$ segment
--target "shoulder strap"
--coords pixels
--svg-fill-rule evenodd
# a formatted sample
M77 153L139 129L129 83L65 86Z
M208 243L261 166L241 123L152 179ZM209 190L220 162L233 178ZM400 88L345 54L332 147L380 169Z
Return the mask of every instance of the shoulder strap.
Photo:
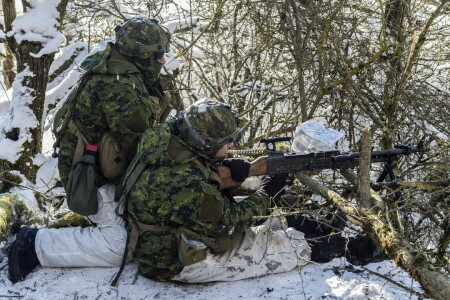
M56 124L54 123L54 129L53 131L55 135L56 140L53 146L54 150L53 157L57 157L56 150L60 145L60 141L63 132L65 132L67 128L73 130L74 124L72 120L73 113L80 93L82 89L85 85L89 78L92 73L93 72L89 71L82 75L77 84L72 92L71 92L66 100L68 102L63 104L67 104L67 109L62 112L61 121ZM55 115L54 121L57 119L58 111ZM60 109L61 110L63 106L61 106Z
M111 286L116 286L125 266L129 250L130 239L132 238L132 228L133 223L128 221L127 214L127 197L129 192L136 182L139 177L145 169L146 167L145 163L141 161L142 153L140 155L136 155L132 162L130 164L128 168L123 181L117 187L115 201L119 201L115 211L118 216L122 217L125 221L127 229L127 236L126 245L124 251L120 268L114 279L111 284ZM137 239L136 233L133 233L133 239ZM121 212L120 210L124 210Z
M128 167L126 172L124 178L118 186L115 198L115 201L120 203L118 204L116 210L116 215L124 217L126 214L126 198L128 194L146 167L146 164L141 160L142 154L140 154L135 156ZM124 211L120 213L121 206Z

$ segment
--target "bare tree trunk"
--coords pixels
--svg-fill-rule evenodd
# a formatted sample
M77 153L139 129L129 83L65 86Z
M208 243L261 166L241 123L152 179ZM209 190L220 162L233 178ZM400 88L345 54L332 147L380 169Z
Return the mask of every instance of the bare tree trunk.
M23 146L23 151L20 157L15 164L13 164L12 168L18 170L33 182L38 168L32 163L32 161L36 154L41 152L42 148L42 120L47 82L50 66L54 58L54 54L47 54L37 58L30 55L32 53L37 53L42 47L42 45L28 42L23 42L16 48L16 54L18 69L18 73L22 72L25 68L27 66L34 75L33 77L26 76L20 84L32 89L31 95L34 99L30 106L34 114L39 121L39 125L34 128L30 129L32 136L31 142L26 142Z
M385 29L387 44L394 44L393 50L388 54L389 69L387 72L387 80L385 84L383 98L385 113L386 111L385 123L382 141L382 147L387 148L391 148L393 144L394 139L398 125L398 116L397 112L403 91L401 91L399 82L403 71L405 67L405 49L407 48L406 41L406 20L409 14L410 0L388 0L385 5Z
M14 63L14 57L7 43L4 43L5 55L2 61L1 69L0 71L4 80L5 87L6 89L10 89L15 78Z
M36 174L37 168L33 163L33 159L42 149L42 121L45 97L46 90L50 66L54 59L54 53L49 54L45 54L39 57L34 57L30 54L37 54L43 47L41 43L25 41L18 44L13 36L7 38L8 45L16 57L17 65L17 73L24 71L27 67L35 76L24 76L22 80L21 85L30 89L33 101L29 106L38 121L38 125L30 129L31 136L31 140L24 143L22 152L20 157L12 166L12 168L18 170L30 180L34 181ZM12 27L12 23L16 16L15 8L13 0L3 0L3 4L5 25L5 30L10 31ZM63 18L65 13L68 0L62 0L57 8L60 14L59 23ZM6 133L6 137L12 140L17 140L20 133L20 128L13 128L10 132ZM11 99L11 105L15 105L15 99Z
M4 43L5 53L5 58L3 59L3 63L1 67L1 72L4 79L5 87L7 89L11 88L13 82L15 78L15 73L13 72L14 64L14 57L10 47L8 43ZM11 25L16 16L15 4L15 0L2 0L2 5L4 20L4 32L6 33L11 30Z

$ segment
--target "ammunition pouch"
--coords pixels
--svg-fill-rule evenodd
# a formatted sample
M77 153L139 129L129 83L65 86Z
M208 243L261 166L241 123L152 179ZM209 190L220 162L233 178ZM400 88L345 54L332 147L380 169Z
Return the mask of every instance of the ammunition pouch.
M180 227L177 231L178 252L180 261L184 266L188 266L198 262L202 261L206 258L208 248L213 253L224 253L233 249L233 242L234 236L211 237L197 233L185 227Z

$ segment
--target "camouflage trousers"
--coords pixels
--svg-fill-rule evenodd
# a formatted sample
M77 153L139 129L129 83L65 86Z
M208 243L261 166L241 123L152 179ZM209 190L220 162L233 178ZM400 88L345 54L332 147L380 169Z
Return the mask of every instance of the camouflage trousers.
M235 281L255 277L285 272L289 271L306 264L310 261L311 250L304 238L303 233L291 228L284 228L278 216L267 220L262 225L250 227L241 238L234 246L232 250L223 254L216 254L208 253L206 259L200 262L184 267L180 273L171 280L191 283L195 283L221 281Z

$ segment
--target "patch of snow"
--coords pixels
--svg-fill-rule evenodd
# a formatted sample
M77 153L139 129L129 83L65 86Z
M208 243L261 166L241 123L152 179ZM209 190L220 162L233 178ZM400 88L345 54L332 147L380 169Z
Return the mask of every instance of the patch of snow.
M30 55L37 58L43 56L41 55L57 52L61 44L65 43L66 39L56 28L60 25L56 18L59 18L59 13L56 9L61 0L28 0L27 2L31 7L24 13L15 18L12 24L12 30L6 34L10 37L13 36L19 45L24 41L25 41L42 43L43 47L38 53L31 53Z
M14 175L18 176L22 179L22 183L18 186L13 187L10 189L10 193L17 194L22 198L24 203L28 210L33 212L40 213L42 212L39 208L33 189L31 189L35 186L30 182L29 182L27 178L17 171L10 172Z
M45 161L42 165L38 170L36 176L36 189L41 192L45 193L53 189L57 183L59 179L59 171L57 165L58 159L52 157L48 158L43 155L41 155L45 157Z
M7 276L6 257L0 265L0 296L20 297L25 299L124 299L249 299L356 299L415 300L419 298L383 279L370 274L356 267L352 268L345 259L335 259L329 263L305 265L300 271L296 270L290 272L233 282L224 282L201 284L182 284L156 282L137 275L137 267L133 262L126 265L119 281L118 287L111 287L111 282L119 268L45 268L39 267L27 277L25 281L12 285ZM387 261L375 264L371 264L366 267L382 274L391 276L413 290L420 291L418 283L414 281L401 270L393 265L393 261Z
M33 164L37 166L41 166L46 162L47 158L46 156L40 153L37 153L33 159Z
M0 86L0 119L6 115L7 114L10 101L10 100L12 96L12 89L10 89L6 91L5 92L4 87L5 89L3 82L0 82L0 84L3 84L3 85Z
M177 30L181 30L196 26L199 22L199 18L197 17L189 17L191 18L180 19L167 22L163 24L162 25L168 29L170 33L174 33Z
M55 56L54 60L49 70L50 74L57 70L59 68L72 56L78 51L82 51L83 49L87 48L87 44L79 41L61 49L60 50Z
M12 163L15 163L20 156L20 153L23 149L23 144L27 141L31 141L31 136L30 129L36 127L38 123L37 119L32 110L27 106L33 102L34 98L32 95L33 89L23 86L22 83L26 77L33 77L35 76L30 70L28 65L24 70L17 75L13 85L13 93L12 97L13 101L10 102L8 113L4 118L0 120L0 149L3 149L0 153L0 159L7 160ZM18 130L18 135L15 140L9 139L5 134L13 130Z
M162 75L173 74L173 70L174 71L180 68L180 63L178 59L176 57L175 59L175 54L171 51L167 53L165 53L166 64L165 62L163 69L162 67L161 73Z

